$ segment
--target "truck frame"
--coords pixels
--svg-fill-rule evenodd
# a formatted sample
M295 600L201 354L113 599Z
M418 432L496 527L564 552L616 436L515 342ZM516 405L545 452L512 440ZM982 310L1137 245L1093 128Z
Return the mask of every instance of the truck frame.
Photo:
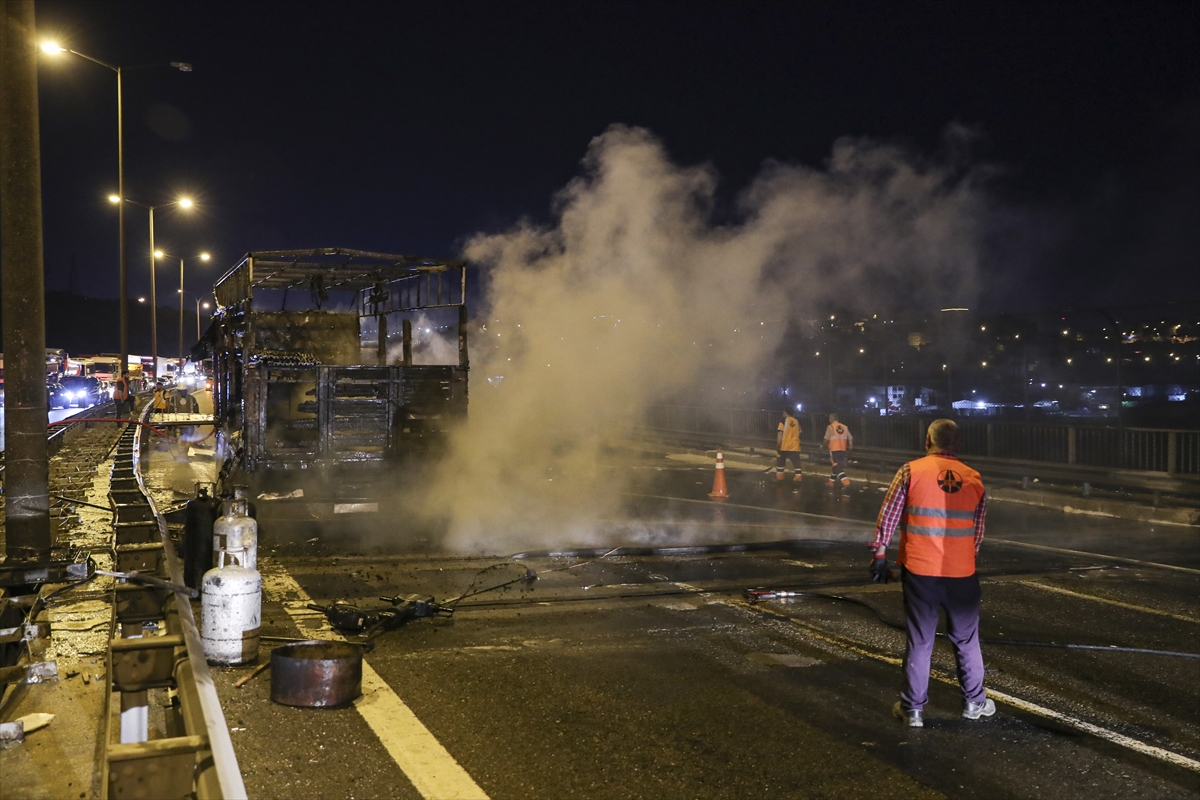
M466 270L465 263L338 248L249 252L213 284L218 312L202 342L212 358L214 415L218 428L219 450L227 455L222 475L230 482L254 484L257 489L294 483L300 469L341 477L377 474L383 465L433 457L446 448L449 432L466 417L468 397ZM458 364L413 364L412 316L440 309L457 309ZM400 348L389 357L388 326L401 322ZM372 320L377 334L364 348L363 323ZM288 308L289 299L306 298L303 309ZM345 480L321 480L331 493Z

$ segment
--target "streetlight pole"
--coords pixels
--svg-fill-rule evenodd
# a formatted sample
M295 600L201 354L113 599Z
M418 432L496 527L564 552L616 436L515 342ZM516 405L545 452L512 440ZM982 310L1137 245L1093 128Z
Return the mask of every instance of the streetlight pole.
M180 298L179 325L179 364L182 368L184 347L183 332L184 300L184 258L180 257L180 286L179 290ZM206 251L199 254L200 260L207 262L211 257ZM197 298L197 329L199 330L199 312L198 308L199 302ZM199 332L196 337L199 338Z
M150 277L151 329L151 349L154 377L158 378L157 321L156 280L156 259L162 258L164 254L155 248L154 235L154 213L156 209L169 207L177 205L185 209L191 208L194 204L189 198L183 197L173 202L155 205L147 205L124 197L125 202L147 209L149 214ZM108 199L112 203L117 204L123 214L124 210L123 195L110 195Z
M200 297L191 292L182 293L192 297L194 301L196 309L196 328L197 330L196 337L199 341L201 334L201 329L200 312L202 308L206 310L210 307L207 301L202 302Z
M41 45L43 51L49 54L57 54L67 52L113 71L117 79L118 153L118 195L123 198L125 194L124 139L123 132L123 76L126 71L156 66L167 66L163 64L151 64L128 67L112 64L75 50L62 47L54 42L46 42ZM123 370L128 363L128 291L126 218L124 204L119 204L119 309L120 363ZM193 71L191 64L184 62L170 62L169 66L183 72Z

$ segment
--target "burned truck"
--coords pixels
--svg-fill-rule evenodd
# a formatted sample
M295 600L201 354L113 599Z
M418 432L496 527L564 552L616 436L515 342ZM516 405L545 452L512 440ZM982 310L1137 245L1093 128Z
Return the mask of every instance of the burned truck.
M204 342L213 363L213 401L224 485L247 485L257 498L285 498L291 502L267 509L287 517L318 520L332 514L380 512L380 499L393 493L399 473L414 474L446 449L451 429L466 418L468 398L466 268L464 263L336 248L248 253L213 284L218 310ZM417 320L445 342L457 339L457 358L451 363L427 363L412 330ZM442 362L453 359L453 348L442 346Z

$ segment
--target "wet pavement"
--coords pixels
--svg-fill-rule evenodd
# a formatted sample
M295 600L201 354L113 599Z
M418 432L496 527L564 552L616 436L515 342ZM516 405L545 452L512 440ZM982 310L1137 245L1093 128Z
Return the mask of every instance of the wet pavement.
M48 422L56 422L76 415L80 415L89 409L75 407L77 408L59 409L52 409L48 411ZM3 451L5 446L5 421L4 406L0 405L0 451Z
M263 528L260 562L264 583L263 635L282 638L333 638L324 618L304 605L342 600L376 605L380 596L416 594L448 601L465 593L452 618L420 619L376 638L365 662L378 678L356 708L305 711L271 703L269 671L234 689L249 668L214 670L251 797L432 797L443 761L395 755L422 751L418 734L432 737L469 781L461 796L540 798L585 797L1195 797L1200 795L1200 661L1168 653L1200 654L1200 533L1195 528L1080 517L1012 504L993 504L979 568L984 588L984 657L999 714L977 722L962 721L951 653L939 642L925 729L904 729L888 713L898 694L903 640L900 590L866 582L867 543L883 491L867 484L831 493L821 479L781 485L759 471L730 469L730 503L710 503L712 468L667 460L664 453L611 463L646 473L619 513L546 549L545 536L531 536L520 558L430 552L430 542L354 547L344 539L301 539L290 530ZM211 466L164 449L151 461L149 481L165 499L181 499ZM381 703L415 716L420 731L391 727L370 711ZM791 589L805 595L750 605L742 590L760 586Z

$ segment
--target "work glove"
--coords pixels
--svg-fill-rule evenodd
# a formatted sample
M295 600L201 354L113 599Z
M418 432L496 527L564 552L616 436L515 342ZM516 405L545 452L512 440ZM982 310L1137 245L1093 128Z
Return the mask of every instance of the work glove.
M872 582L877 583L886 583L891 577L888 568L888 564L886 556L875 556L870 565L869 572Z

